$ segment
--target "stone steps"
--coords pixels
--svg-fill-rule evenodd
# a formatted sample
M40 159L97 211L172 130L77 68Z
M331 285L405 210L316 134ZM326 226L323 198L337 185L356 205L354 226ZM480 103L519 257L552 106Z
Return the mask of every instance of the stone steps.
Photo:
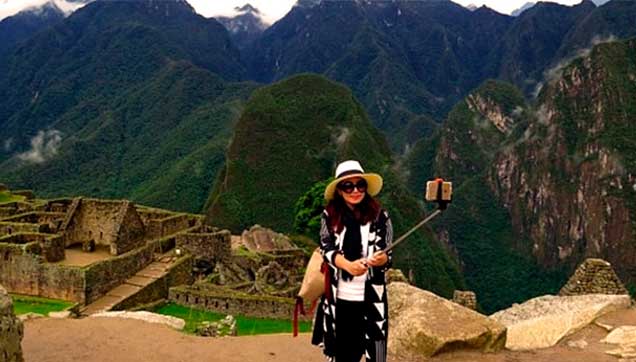
M172 251L162 255L156 256L155 261L118 286L109 291L106 295L102 297L90 304L80 309L80 315L87 316L102 312L109 311L114 307L141 291L146 287L167 274L170 268L177 259L171 255Z

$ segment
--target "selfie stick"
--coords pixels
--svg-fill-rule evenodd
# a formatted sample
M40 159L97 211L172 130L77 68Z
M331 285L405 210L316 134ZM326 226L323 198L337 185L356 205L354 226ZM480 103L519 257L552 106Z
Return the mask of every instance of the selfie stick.
M438 202L438 209L415 226L399 238L388 247L383 250L385 253L391 250L403 241L410 235L422 226L441 213L445 210L450 202L450 199L452 191L452 187L450 183L446 182L442 179L438 179L427 183L427 199L429 196L428 192L429 187L437 187L436 192L433 191L434 202ZM443 186L443 184L447 187L445 192Z
M426 218L411 229L406 233L399 238L388 247L383 250L384 252L388 252L389 251L395 247L403 241L410 235L422 226L441 213L442 211L441 209L437 209L437 210Z

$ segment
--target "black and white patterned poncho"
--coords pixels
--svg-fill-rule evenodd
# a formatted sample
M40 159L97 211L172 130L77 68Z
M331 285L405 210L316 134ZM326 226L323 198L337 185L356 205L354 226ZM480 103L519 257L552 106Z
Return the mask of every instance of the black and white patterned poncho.
M338 280L340 276L339 270L334 263L335 253L342 253L342 243L346 229L338 234L334 233L329 226L329 215L325 209L321 218L320 246L323 257L328 266L331 290L323 295L317 309L312 340L313 344L322 346L328 361L335 361L336 312L335 314ZM366 321L365 330L365 356L367 362L386 362L386 343L388 336L388 313L387 294L385 280L385 271L390 267L392 259L392 252L388 251L388 263L381 267L370 267L365 286L365 317ZM390 245L393 238L393 231L391 222L387 212L383 209L376 220L369 225L368 244L368 257Z

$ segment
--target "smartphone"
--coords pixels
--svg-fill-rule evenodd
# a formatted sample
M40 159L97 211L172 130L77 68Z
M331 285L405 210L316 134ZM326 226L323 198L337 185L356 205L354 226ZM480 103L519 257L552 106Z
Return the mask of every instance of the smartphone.
M452 195L452 182L445 181L442 179L437 179L432 181L428 181L426 185L426 190L425 197L426 201L431 202L438 202L443 201L450 202Z

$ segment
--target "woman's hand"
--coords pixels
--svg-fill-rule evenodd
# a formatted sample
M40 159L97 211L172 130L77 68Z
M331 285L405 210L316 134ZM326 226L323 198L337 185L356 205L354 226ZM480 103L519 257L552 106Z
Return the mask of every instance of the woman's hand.
M386 264L388 260L388 257L386 253L382 251L377 251L371 258L367 259L367 264L370 266L377 267L382 266Z
M348 261L347 265L345 269L348 273L354 276L358 276L362 275L366 272L367 272L368 267L365 260L363 259L357 259L359 260L352 261Z

